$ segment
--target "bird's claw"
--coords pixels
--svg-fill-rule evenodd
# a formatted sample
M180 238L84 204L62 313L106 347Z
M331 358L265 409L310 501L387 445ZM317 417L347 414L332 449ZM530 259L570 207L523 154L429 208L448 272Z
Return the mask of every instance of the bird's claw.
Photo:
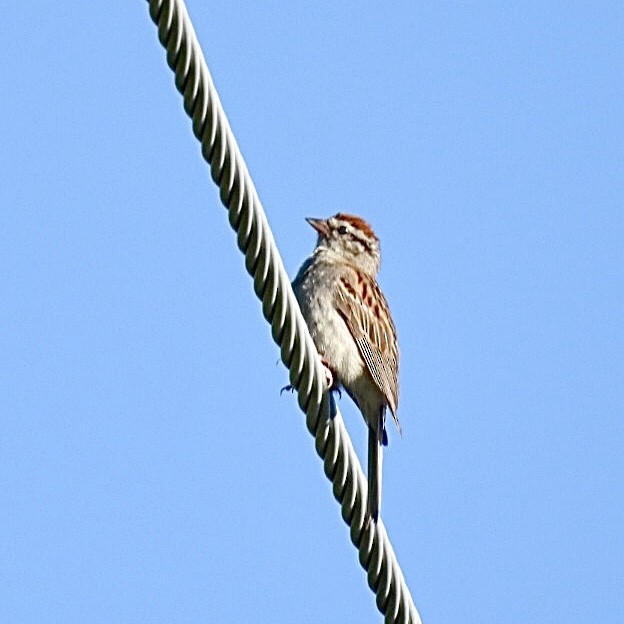
M338 384L335 384L334 375L329 367L326 359L322 356L321 361L323 366L325 378L326 389L329 391L334 391L338 392L339 398L342 399L342 393ZM293 385L289 384L281 388L280 392L280 396L286 391L293 392L297 389Z
M333 374L329 368L330 367L328 367L324 365L324 369L325 377L326 388L329 390L333 388L334 383L334 379Z
M332 390L336 388L333 373L329 366L329 362L325 356L321 355L320 358L324 370L326 386L327 390Z

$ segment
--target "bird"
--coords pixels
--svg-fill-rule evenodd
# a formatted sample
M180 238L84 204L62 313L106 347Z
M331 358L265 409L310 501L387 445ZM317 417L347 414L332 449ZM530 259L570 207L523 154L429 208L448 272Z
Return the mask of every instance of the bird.
M312 254L303 262L292 284L297 301L325 369L328 387L332 390L342 387L358 407L368 427L368 485L367 508L368 519L377 524L381 506L382 468L383 446L387 446L386 410L389 409L397 428L401 433L400 423L397 414L399 393L398 382L399 354L397 334L387 302L377 282L381 259L379 240L370 225L363 218L350 214L338 213L326 219L310 218L305 219L317 233L317 242Z

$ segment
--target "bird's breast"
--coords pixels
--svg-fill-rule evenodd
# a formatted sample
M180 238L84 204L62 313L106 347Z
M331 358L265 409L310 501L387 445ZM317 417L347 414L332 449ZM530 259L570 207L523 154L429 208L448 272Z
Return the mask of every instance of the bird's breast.
M331 266L317 266L304 264L292 285L305 320L318 352L326 359L341 385L348 387L363 374L365 366L355 342L344 320L337 310L335 303L337 282L340 273Z

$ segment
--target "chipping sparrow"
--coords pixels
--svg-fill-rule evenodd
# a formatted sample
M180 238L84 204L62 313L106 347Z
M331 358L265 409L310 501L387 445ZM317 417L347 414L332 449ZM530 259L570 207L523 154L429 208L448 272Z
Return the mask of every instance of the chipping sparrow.
M390 408L395 423L400 432L400 426L396 413L398 405L398 348L396 331L385 299L376 281L376 275L380 267L380 251L378 239L369 225L359 217L340 213L325 220L308 218L308 222L318 233L317 245L312 254L302 265L292 285L302 312L318 352L327 370L328 385L335 388L342 386L359 408L368 426L368 513L370 520L377 521L381 503L382 445L387 445L385 422L386 407Z

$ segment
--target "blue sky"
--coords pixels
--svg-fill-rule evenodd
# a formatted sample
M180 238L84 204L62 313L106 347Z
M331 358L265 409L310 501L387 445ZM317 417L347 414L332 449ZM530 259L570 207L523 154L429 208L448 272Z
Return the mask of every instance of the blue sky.
M424 623L619 622L624 621L624 548L623 185L623 8L617 3L233 2L189 0L188 7L226 110L291 275L312 247L315 237L303 218L347 211L367 217L382 240L382 281L401 337L401 438L391 431L384 476L384 519ZM381 622L295 398L278 392L288 380L199 149L144 2L61 3L52 12L29 0L8 4L3 13L7 42L0 63L4 90L0 99L2 242L0 249L0 611L5 622ZM366 431L359 415L345 396L339 404L359 454L365 449Z

